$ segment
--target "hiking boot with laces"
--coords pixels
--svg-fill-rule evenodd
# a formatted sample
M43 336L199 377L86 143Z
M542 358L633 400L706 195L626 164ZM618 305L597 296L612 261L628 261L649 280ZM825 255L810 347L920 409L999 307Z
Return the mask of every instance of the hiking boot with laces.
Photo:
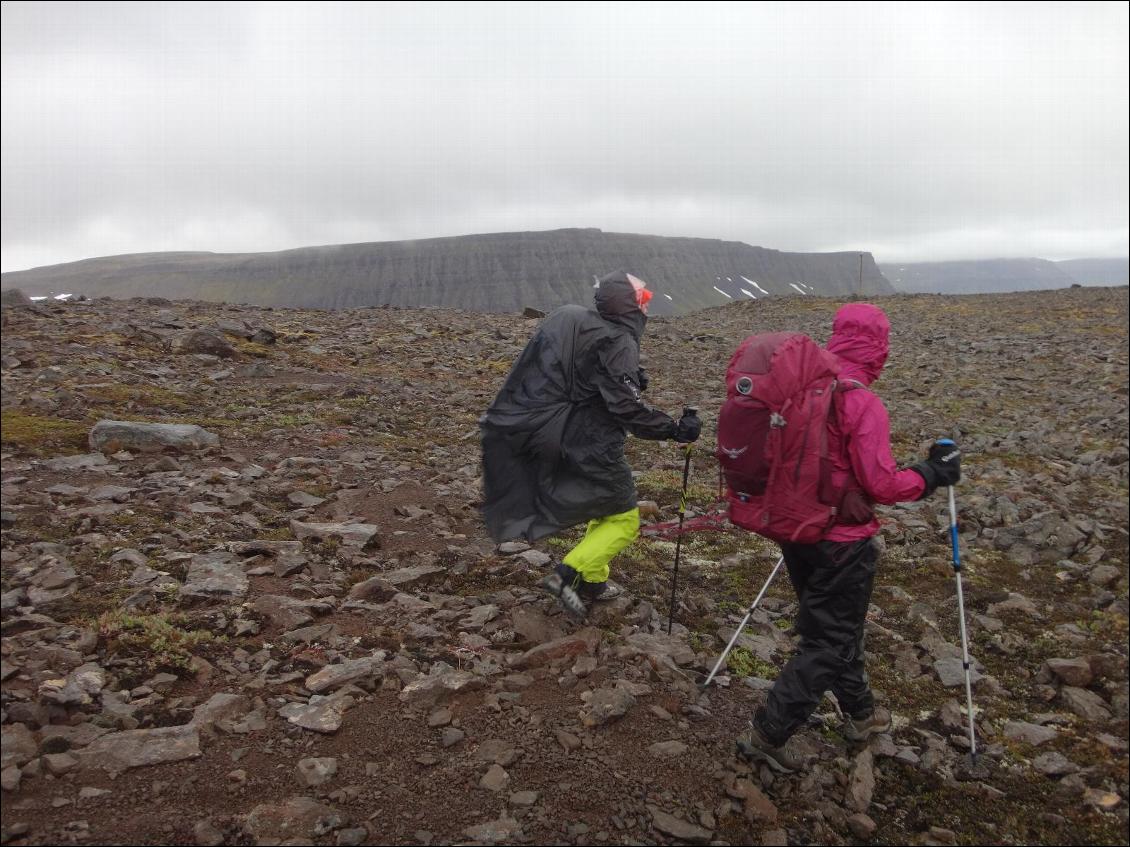
M582 581L577 585L576 590L580 597L587 603L612 600L622 595L624 590L616 583L609 581L597 583Z
M888 710L881 707L876 707L871 714L863 717L850 717L845 721L843 734L846 739L853 742L862 742L874 735L889 732L892 726L892 718Z
M560 575L555 572L541 580L540 585L555 597L566 611L571 615L579 619L584 619L588 611L583 601L573 588L566 584Z
M749 761L762 761L778 772L792 773L802 768L804 764L804 758L794 747L791 739L779 746L775 746L765 737L757 726L751 723L750 728L736 739L737 754Z

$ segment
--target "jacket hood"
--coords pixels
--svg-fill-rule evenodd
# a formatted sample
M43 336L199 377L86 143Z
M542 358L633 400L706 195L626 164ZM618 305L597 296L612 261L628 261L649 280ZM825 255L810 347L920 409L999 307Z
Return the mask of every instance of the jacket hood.
M636 290L626 272L621 270L609 274L599 279L595 296L595 305L598 312L604 319L626 326L638 339L643 333L648 318L637 303Z
M846 366L841 373L841 377L857 379L867 385L878 378L888 357L890 324L884 312L876 306L866 303L853 303L844 306L837 312L833 325L833 332L826 349L845 362Z

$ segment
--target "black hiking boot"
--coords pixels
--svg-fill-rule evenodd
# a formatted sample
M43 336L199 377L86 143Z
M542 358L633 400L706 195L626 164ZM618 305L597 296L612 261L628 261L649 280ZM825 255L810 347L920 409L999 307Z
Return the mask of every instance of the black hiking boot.
M773 770L784 773L794 773L804 766L804 757L793 746L790 739L780 746L775 746L766 738L755 724L751 723L749 729L737 737L736 742L737 754L748 761L761 761L770 766Z
M583 601L589 604L599 601L606 601L615 599L624 593L622 588L615 583L610 581L595 583L581 580L577 586L576 591Z
M583 601L574 589L564 582L560 574L555 572L541 580L540 585L557 599L562 606L569 614L578 619L584 619L587 614L587 609Z

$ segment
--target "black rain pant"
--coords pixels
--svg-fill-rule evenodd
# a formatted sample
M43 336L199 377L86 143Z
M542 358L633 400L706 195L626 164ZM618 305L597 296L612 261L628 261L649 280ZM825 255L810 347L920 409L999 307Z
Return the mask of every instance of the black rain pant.
M872 539L853 542L820 542L816 544L783 544L782 549L789 576L800 602L795 627L801 638L797 650L780 674L769 693L767 703L755 713L755 722L771 743L780 746L805 723L829 689L833 692L845 714L858 718L870 716L875 706L864 665L864 629L879 554Z

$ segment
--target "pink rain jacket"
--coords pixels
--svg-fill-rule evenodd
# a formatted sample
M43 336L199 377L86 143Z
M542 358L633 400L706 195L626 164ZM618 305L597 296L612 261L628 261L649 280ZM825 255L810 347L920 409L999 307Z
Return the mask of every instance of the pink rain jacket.
M865 388L845 392L840 396L839 417L831 427L833 461L832 480L837 487L858 488L873 502L884 504L918 500L925 489L925 480L914 470L899 470L890 450L890 429L888 412L878 396ZM854 303L842 307L835 317L832 335L826 349L837 356L842 366L840 380L853 380L867 387L879 376L889 351L889 321L882 310L872 304ZM873 517L869 522L855 525L836 523L826 533L825 540L849 542L871 537L879 532L879 521Z

